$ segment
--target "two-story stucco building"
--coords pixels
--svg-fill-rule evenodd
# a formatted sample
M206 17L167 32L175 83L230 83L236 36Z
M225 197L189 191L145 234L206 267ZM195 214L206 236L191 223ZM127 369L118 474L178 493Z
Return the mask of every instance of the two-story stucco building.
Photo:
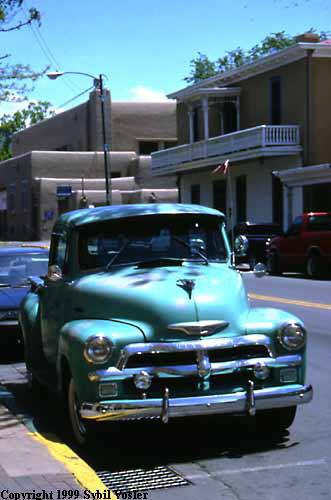
M331 210L331 101L329 97L331 85L331 44L328 40L321 42L316 34L308 33L297 38L296 43L287 48L230 71L225 72L174 92L167 97L177 100L178 147L152 153L152 171L155 178L170 174L177 175L180 201L198 203L220 209L228 214L230 226L241 221L281 223L285 228L295 215L303 211L318 210ZM212 172L228 158L229 166L226 176Z
M86 102L34 125L16 134L12 140L13 158L0 163L0 240L36 240L48 238L55 219L63 211L89 205L104 205L106 201L106 184L105 177L108 169L111 204L163 201L177 201L176 176L157 179L150 175L151 152L177 145L176 118L176 102L111 102L109 91L105 91L103 123L99 90L94 90ZM103 141L105 134L106 148ZM105 169L105 153L107 164Z

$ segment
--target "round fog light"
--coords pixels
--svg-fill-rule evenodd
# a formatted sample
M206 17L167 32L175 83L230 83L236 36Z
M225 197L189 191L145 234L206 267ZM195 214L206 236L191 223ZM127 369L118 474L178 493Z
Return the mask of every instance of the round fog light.
M267 366L261 363L258 363L254 366L253 371L254 375L257 379L264 380L268 378L270 374L270 368Z
M151 385L152 382L152 378L145 370L134 376L134 382L135 386L139 389L144 390L148 389Z

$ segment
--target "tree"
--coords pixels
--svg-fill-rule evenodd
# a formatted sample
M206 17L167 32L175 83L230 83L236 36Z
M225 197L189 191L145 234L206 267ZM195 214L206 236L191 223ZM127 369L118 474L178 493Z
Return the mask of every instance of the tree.
M27 80L34 81L45 73L46 69L41 72L36 72L31 69L29 65L17 64L11 64L9 61L12 54L0 54L0 101L19 101L24 99L27 91L33 90L26 85ZM40 24L40 14L38 10L34 8L30 8L26 15L22 9L24 0L0 0L0 33L4 34L7 32L17 30L34 22Z
M36 103L32 102L28 104L28 107L20 111L17 111L11 115L7 114L3 115L0 119L0 161L2 161L12 157L11 145L13 136L15 133L48 117L54 115L54 111L50 110L51 104L48 102L40 101Z
M239 47L231 51L227 51L223 57L218 58L215 62L211 61L207 56L199 52L197 57L190 61L191 72L188 77L183 78L188 83L197 83L202 80L223 72L239 67L244 64L255 61L261 57L271 54L287 47L295 43L296 37L286 34L284 30L266 36L260 43L254 46L246 52ZM320 40L326 39L329 35L329 32L320 32ZM309 32L316 32L313 28Z

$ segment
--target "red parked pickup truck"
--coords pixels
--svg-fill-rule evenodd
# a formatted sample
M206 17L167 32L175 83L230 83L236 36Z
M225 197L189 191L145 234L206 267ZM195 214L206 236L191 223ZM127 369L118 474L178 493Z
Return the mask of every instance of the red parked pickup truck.
M304 272L309 278L319 278L324 276L331 271L331 212L309 212L296 217L291 225L284 235L273 238L269 243L267 247L267 269L270 275L278 275L285 271L293 271Z

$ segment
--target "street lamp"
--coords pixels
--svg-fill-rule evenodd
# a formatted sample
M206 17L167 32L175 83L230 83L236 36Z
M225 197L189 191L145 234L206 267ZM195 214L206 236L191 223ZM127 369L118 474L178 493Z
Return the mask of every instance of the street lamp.
M99 90L100 99L101 107L102 129L103 142L104 162L105 179L106 195L106 205L111 205L112 201L111 188L111 167L108 156L109 148L106 139L105 111L104 107L105 95L104 97L103 79L101 73L98 78L88 73L80 72L67 71L65 72L51 72L47 74L48 78L55 79L66 74L74 74L83 75L89 77L93 79L95 89Z

